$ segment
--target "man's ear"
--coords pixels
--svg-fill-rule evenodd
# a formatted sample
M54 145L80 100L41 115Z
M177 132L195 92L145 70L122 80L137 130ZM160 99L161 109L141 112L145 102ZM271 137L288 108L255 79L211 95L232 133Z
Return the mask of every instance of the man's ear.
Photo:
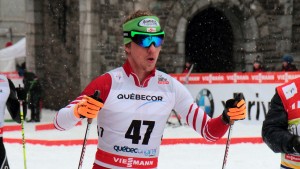
M126 54L130 54L131 48L130 49L131 45L130 44L132 43L129 43L125 45L125 52Z

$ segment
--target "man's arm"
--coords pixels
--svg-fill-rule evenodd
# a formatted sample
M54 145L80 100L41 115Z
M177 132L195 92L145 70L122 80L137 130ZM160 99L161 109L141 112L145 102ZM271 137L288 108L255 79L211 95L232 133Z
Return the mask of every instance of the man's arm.
M8 79L10 89L10 93L8 99L6 103L7 108L13 120L14 120L19 123L21 123L20 112L20 106L17 96L16 89L14 85L10 79Z
M107 73L94 79L75 100L70 103L65 107L59 110L54 119L54 125L56 129L61 130L66 130L70 129L76 125L83 118L79 118L77 113L74 113L78 107L77 105L86 97L83 96L89 96L93 95L96 90L99 90L101 94L101 100L105 101L107 97L111 87L111 76Z
M187 88L182 85L181 83L174 79L173 80L173 84L174 82L176 100L174 109L177 112L183 117L183 120L198 133L202 135L202 137L209 141L216 141L222 137L225 134L229 127L229 125L225 123L222 119L222 114L218 117L212 119L195 103L193 98Z
M288 130L288 120L287 113L284 108L283 104L277 92L276 92L271 101L271 105L266 117L266 118L263 123L262 130L262 137L264 141L274 152L279 153L277 152L284 153L288 153L290 154L295 152L293 149L292 145L292 141L295 136L292 135Z

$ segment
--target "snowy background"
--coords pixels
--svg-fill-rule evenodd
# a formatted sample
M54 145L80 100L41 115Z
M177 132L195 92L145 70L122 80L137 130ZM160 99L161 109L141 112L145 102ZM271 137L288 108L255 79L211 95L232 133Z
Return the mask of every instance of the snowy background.
M161 169L218 169L222 168L225 149L225 144L177 144L173 145L161 145L158 168ZM71 169L78 168L79 159L81 151L82 145L71 145L67 146L59 145L50 146L26 143L26 161L28 169ZM275 154L263 143L259 144L245 143L231 144L229 150L227 161L226 169L279 169L280 163L280 154ZM83 140L86 127L85 121L80 125L75 127L68 131L47 130L35 131L36 125L51 123L56 112L43 109L42 123L25 123L25 138L28 140L48 140L52 141L65 140ZM6 151L11 169L20 169L24 168L24 161L22 144L5 142ZM232 134L232 138L260 137L261 123L256 124L241 122L237 122L233 127ZM198 138L200 136L190 128L186 126L174 127L166 125L164 138ZM83 163L83 169L91 169L94 159L96 148L96 144L88 144ZM7 139L22 139L21 130L16 131L6 131L3 137ZM89 139L97 139L95 122L91 127ZM6 126L16 125L16 123L6 122ZM6 114L6 120L10 117ZM227 133L224 137L227 138Z

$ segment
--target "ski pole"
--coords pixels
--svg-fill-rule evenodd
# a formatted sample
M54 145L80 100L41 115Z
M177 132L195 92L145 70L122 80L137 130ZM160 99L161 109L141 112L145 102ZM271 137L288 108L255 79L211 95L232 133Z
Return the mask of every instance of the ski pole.
M189 70L187 75L185 76L185 80L184 84L188 84L189 80L189 77L193 69L194 65L195 64L192 64Z
M227 160L228 154L230 143L232 130L234 122L230 122L230 124L228 134L226 145L224 157L223 162L222 169L225 169L226 164Z
M180 125L181 127L182 125L182 124L179 116L175 110L173 110L173 112L177 119Z
M228 153L231 139L232 129L234 124L234 120L230 120L230 124L228 134L226 145L224 157L223 162L222 169L225 169L227 160ZM243 99L243 97L242 93L237 93L234 98L235 100L234 106L235 105L242 99Z
M92 118L88 118L87 121L87 125L84 139L81 152L80 160L79 162L78 169L81 169L82 168L82 164L84 159L85 151L86 149L87 139L89 135L90 125L91 124L93 119ZM99 100L98 98L100 94L101 93L97 90L92 97L94 99Z
M22 137L22 141L23 153L24 165L24 169L27 169L26 160L26 154L25 141L25 137L24 126L24 122L23 107L23 101L21 100L19 100L20 104L20 114L21 118L20 116L21 121Z
M78 169L81 169L82 167L82 165L85 153L87 141L87 139L89 135L90 124L92 123L92 119L87 119L87 125L84 139L82 148L81 153L80 159L78 167Z

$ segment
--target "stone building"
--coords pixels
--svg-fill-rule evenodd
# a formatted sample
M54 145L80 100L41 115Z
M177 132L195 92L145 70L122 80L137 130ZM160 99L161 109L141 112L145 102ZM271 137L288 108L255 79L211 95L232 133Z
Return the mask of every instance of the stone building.
M275 71L280 69L282 55L288 53L294 55L295 64L300 63L300 1L296 0L133 0L56 0L52 1L38 0L25 0L27 51L26 65L29 69L34 70L41 79L45 89L45 107L55 109L62 107L77 96L86 84L96 76L123 64L125 57L122 44L122 22L128 14L137 9L149 9L161 19L161 24L166 33L165 42L157 66L166 69L168 73L180 73L186 60L196 63L195 72L204 72L251 71L254 59L259 55L265 66L270 71Z
M0 0L0 49L5 47L5 43L10 42L14 43L16 42L26 35L26 24L25 19L26 21L25 8L25 0Z

